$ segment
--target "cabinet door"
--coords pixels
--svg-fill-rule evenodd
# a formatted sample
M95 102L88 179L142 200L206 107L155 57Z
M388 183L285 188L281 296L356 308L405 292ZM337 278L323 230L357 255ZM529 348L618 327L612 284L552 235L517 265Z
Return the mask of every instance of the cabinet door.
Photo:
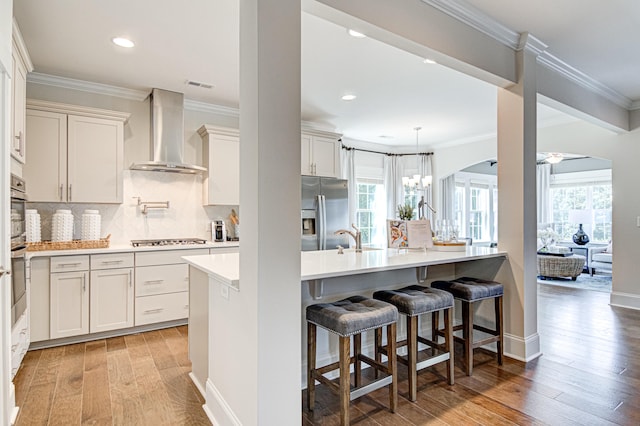
M26 70L19 58L13 55L12 103L12 125L11 154L15 159L21 163L25 164L25 153L26 149L25 142L25 120L26 98Z
M91 271L90 298L90 332L94 333L123 328L132 327L134 322L133 268L123 268L119 269Z
M205 199L205 205L239 205L239 138L234 136L210 134L208 144L208 150L205 151L208 156L208 173L204 183Z
M312 141L312 136L303 134L301 137L301 175L314 175L312 161L312 151L311 147Z
M88 271L81 272L72 272L51 274L50 283L50 338L52 339L87 334L89 331L89 302Z
M33 202L55 202L66 201L67 142L67 129L66 114L35 110L26 110L26 132L29 136L29 161L24 164L23 175L28 184L29 200Z
M323 137L318 137L314 136L312 140L312 152L314 175L326 177L337 177L340 175L339 156L339 145L337 140Z
M122 203L123 144L123 123L120 121L80 116L68 115L68 202Z

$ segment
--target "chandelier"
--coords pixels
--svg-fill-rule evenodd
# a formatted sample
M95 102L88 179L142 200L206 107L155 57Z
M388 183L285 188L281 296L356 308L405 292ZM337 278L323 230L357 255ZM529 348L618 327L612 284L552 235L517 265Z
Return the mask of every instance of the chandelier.
M420 174L413 174L415 175L402 177L402 183L405 191L410 194L425 191L432 185L432 176L430 175L421 176ZM427 207L435 214L436 212L426 200L423 194L418 204L418 210L419 218L425 218L425 213L424 208ZM415 127L416 135L416 164L418 171L420 166L419 141L419 132L422 127Z

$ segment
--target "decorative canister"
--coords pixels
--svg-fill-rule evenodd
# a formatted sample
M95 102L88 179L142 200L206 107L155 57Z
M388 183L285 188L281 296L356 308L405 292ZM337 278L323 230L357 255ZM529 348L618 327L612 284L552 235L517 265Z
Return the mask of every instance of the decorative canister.
M74 219L71 210L59 209L61 210L57 210L52 219L52 226L51 241L71 241L73 237Z
M41 218L36 209L25 209L25 222L26 242L41 242Z
M573 235L573 242L578 245L584 245L588 243L589 239L588 235L584 232L582 224L579 224L579 228L577 232Z
M99 240L101 232L101 217L98 210L85 210L82 216L81 229L81 240Z

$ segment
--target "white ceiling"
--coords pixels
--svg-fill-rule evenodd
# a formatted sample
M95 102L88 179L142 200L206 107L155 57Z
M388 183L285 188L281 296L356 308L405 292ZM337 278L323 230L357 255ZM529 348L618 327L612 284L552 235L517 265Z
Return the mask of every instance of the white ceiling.
M101 1L71 0L56 2L41 0L14 0L14 12L36 71L41 73L147 91L154 87L181 92L189 99L234 108L238 106L238 0L192 0L184 3L171 0ZM422 126L419 137L421 148L432 148L441 144L482 138L495 133L496 90L493 86L442 66L425 64L421 58L368 38L358 39L348 36L346 29L303 12L302 25L302 119L342 132L346 138L399 147L415 147L415 126ZM500 0L468 0L472 4L515 31L529 31L548 45L551 53L633 100L640 98L640 55L627 59L625 53L635 52L634 42L640 38L640 2L609 0L604 8L599 0L528 1ZM128 36L137 43L135 48L127 51L109 42L113 36ZM541 106L539 112L540 123L567 118L557 111ZM212 90L187 86L187 79L214 85ZM341 101L340 96L347 92L358 94L358 98L350 102Z

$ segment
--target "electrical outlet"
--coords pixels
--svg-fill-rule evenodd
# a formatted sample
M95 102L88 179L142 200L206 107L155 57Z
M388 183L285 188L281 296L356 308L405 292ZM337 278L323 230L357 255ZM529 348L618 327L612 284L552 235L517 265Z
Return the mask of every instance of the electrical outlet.
M228 300L229 298L229 290L228 286L224 285L222 285L221 288L221 295L224 299Z

